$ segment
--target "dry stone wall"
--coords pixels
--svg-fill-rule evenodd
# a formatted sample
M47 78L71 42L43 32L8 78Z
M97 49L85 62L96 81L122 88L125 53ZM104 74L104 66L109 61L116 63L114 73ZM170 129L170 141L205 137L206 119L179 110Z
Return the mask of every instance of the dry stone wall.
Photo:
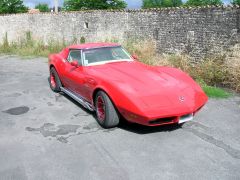
M121 40L130 39L150 39L155 40L158 52L163 53L169 53L184 52L188 53L193 57L197 59L203 58L207 55L220 52L235 44L240 42L240 8L237 6L234 7L230 6L227 7L220 6L216 7L179 8L149 9L151 10L108 10L102 11L100 10L90 11L68 12L56 14L51 13L29 14L21 14L0 16L0 42L7 32L9 41L16 41L28 31L31 32L34 38L43 40L46 43L53 40L64 40L69 41L83 37L88 41L96 41L110 39L117 39Z

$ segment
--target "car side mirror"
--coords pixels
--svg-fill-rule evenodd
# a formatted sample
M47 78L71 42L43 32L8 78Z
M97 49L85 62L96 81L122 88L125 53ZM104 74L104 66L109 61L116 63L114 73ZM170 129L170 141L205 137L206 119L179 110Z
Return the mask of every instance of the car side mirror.
M138 61L139 59L137 55L136 54L132 54L132 57L133 59Z
M78 61L74 60L71 62L70 63L71 65L75 67L78 67Z

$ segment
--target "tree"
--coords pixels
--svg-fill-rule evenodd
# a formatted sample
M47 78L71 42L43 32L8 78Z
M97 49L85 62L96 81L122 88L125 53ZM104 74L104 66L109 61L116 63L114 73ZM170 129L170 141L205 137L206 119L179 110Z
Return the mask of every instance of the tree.
M125 1L123 0L65 0L64 3L64 9L67 11L75 11L83 9L123 9L127 7L127 5Z
M186 3L187 6L199 6L214 5L220 5L224 4L222 2L222 0L188 0Z
M48 4L43 4L39 3L39 4L35 6L35 9L39 9L40 12L49 12L50 10L48 6Z
M22 13L27 12L28 8L27 7L23 5L23 1L21 0L0 0L0 14L7 14L18 13Z
M233 0L232 3L234 5L240 5L240 0Z
M153 8L168 7L177 7L182 5L182 3L183 5L182 0L143 0L143 4L142 8Z

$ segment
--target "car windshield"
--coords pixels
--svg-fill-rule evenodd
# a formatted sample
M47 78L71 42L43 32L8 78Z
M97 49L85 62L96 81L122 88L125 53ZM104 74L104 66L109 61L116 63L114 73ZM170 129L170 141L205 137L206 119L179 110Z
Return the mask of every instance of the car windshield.
M91 49L85 50L83 51L84 63L86 65L102 64L110 62L121 61L132 61L132 60L130 56L121 46L116 46L118 47L106 47Z

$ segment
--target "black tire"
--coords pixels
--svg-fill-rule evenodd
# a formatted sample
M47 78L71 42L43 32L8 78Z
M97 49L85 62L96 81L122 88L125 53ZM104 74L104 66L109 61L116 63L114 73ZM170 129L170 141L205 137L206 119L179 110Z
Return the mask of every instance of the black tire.
M119 123L119 117L118 113L115 108L112 102L106 93L102 91L99 91L96 95L95 99L96 117L97 120L100 125L105 128L111 128L117 126ZM103 119L101 119L98 113L98 109L97 105L99 97L100 98L102 98L104 105L105 115Z
M55 92L59 92L61 91L60 87L62 87L62 85L60 79L56 70L53 66L50 70L49 84L51 89ZM55 84L56 85L53 85L51 77L52 78L54 78Z

